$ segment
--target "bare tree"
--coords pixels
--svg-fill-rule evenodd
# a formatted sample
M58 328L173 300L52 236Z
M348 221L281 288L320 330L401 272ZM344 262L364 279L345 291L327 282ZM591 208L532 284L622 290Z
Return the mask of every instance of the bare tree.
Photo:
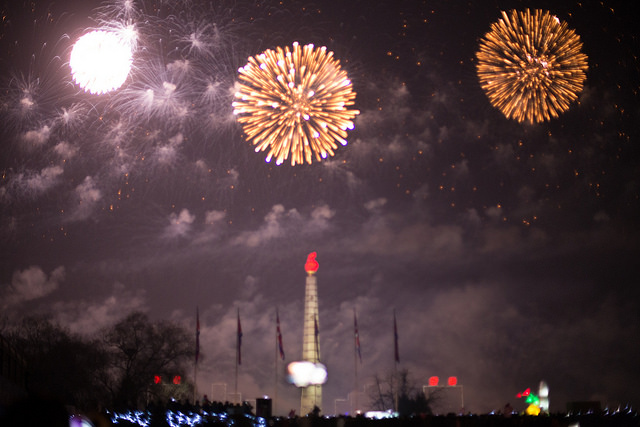
M371 405L374 409L383 411L390 410L396 411L401 415L424 414L432 414L431 407L438 398L438 393L432 393L427 397L422 390L417 387L411 379L409 371L406 369L395 372L389 372L382 376L378 374L374 374L374 386L370 392Z
M384 377L377 373L373 376L374 386L371 390L370 395L371 403L371 407L380 411L385 411L390 409L395 411L396 409L395 405L396 383L393 373L386 373Z
M184 381L185 365L194 356L195 344L193 335L178 325L168 322L151 322L144 313L135 312L102 332L100 338L90 339L73 334L61 326L52 322L46 317L26 317L19 324L11 325L5 322L1 325L3 336L25 358L27 369L27 390L30 394L55 398L63 403L85 409L92 409L107 406L133 408L139 406L152 394L160 398L187 396L190 385ZM163 379L162 384L154 384L155 375ZM172 380L180 375L178 385Z
M100 387L94 373L100 370L105 360L96 343L76 335L45 317L39 317L26 317L19 323L10 328L5 328L6 337L25 359L27 368L27 390L30 394L54 398L66 404L87 409L97 407L101 399Z
M137 407L143 404L148 394L154 390L152 386L155 375L166 380L186 372L185 364L194 356L195 343L193 336L181 326L167 322L152 323L144 313L135 312L104 332L103 337L104 348L108 356L108 362L101 374L102 382L111 394L112 404L117 407Z

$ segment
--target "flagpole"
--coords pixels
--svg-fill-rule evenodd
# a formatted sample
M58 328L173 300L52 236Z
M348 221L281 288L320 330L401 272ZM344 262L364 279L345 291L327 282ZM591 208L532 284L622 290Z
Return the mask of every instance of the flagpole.
M279 349L279 345L278 338L279 340L278 327L279 327L278 323L279 319L277 306L276 309L276 314L277 326L275 336L275 350L274 359L275 363L274 364L275 368L274 377L274 403L273 414L277 413L278 395L278 386L277 388L278 380L278 365Z
M396 317L395 308L393 310L394 338L394 377L396 381L395 393L394 397L395 401L395 409L398 413L398 389L399 385L398 372L399 354L398 349L398 338Z
M354 361L355 383L355 398L354 413L358 411L358 365L358 335L356 310L354 306Z
M193 399L193 403L195 404L197 396L197 360L194 364L194 386Z
M238 369L240 354L240 325L239 308L237 308L237 320L236 347L235 370L235 384L234 395L235 399L238 399ZM242 403L240 402L234 402L237 403Z
M199 318L199 311L197 305L196 310L196 352L194 366L194 382L193 403L195 404L197 396L197 370L199 355L199 335L200 331Z

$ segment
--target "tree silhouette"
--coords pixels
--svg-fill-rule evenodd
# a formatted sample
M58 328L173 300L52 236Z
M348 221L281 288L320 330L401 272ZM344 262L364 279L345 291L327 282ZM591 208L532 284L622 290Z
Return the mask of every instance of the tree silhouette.
M27 372L27 391L32 395L56 399L67 404L82 408L96 408L101 398L100 387L95 374L103 365L105 358L96 343L74 334L43 316L27 317L9 331L6 332L7 338L26 360Z
M407 369L404 369L396 372L389 372L382 376L376 373L373 378L374 382L374 386L370 390L371 405L374 409L383 411L390 410L396 411L402 416L408 416L418 414L432 414L431 406L438 400L438 393L431 393L428 398L423 391L415 386Z
M27 372L26 391L32 396L51 398L65 404L88 410L104 407L127 409L139 407L150 399L183 398L191 394L190 384L185 383L185 364L194 357L195 341L193 334L178 325L166 321L152 322L142 312L134 312L93 338L77 335L44 317L26 317L16 324L4 324L0 326L4 337L26 362ZM160 384L154 384L155 375L163 379Z
M103 343L107 358L107 363L100 374L103 383L111 395L111 402L114 407L136 408L145 403L158 388L152 386L154 377L158 376L165 381L185 372L185 364L194 356L195 342L193 336L180 326L164 321L152 323L144 313L134 312L103 333Z

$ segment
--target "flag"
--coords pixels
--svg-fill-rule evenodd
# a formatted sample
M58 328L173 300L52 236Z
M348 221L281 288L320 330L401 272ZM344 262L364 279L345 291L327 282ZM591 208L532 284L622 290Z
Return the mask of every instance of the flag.
M354 310L354 331L355 345L355 349L361 363L362 363L361 353L359 335L357 321L355 309Z
M394 317L394 344L395 362L399 364L399 356L398 341L398 337L397 324L396 320L395 309L393 313Z
M281 330L280 327L280 322L279 317L278 310L276 311L277 321L277 342L281 359L285 361L285 355L283 347Z
M195 363L197 364L199 360L200 346L200 330L199 313L198 308L197 306L196 313L196 342L195 359Z
M239 314L239 310L238 308L237 321L237 361L238 365L241 365L242 360L241 355L242 335L243 336L241 325L241 323Z

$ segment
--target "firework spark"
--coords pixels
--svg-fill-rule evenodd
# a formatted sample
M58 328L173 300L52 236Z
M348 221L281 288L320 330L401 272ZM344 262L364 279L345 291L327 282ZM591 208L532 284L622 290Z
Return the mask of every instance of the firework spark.
M312 44L302 46L295 42L291 50L287 47L268 50L255 57L250 57L247 64L239 70L239 89L235 95L234 112L248 139L253 141L256 153L270 148L266 160L276 159L276 164L281 164L290 157L291 165L306 163L312 164L313 156L318 161L334 153L338 146L336 141L346 146L347 129L353 129L353 119L360 111L346 108L354 104L355 93L345 71L341 70L339 63L324 46L316 50Z
M579 37L568 25L546 11L536 10L532 13L527 9L524 13L513 10L508 14L502 11L502 19L491 25L491 29L480 42L480 46L477 54L477 72L481 86L487 95L492 105L498 109L508 118L512 118L518 121L541 122L556 117L567 109L581 91L586 78L587 56L581 52L582 44Z
M74 80L85 90L93 94L99 94L109 92L118 88L124 83L131 69L133 49L132 37L125 34L119 34L114 32L97 30L90 32L79 38L72 50L69 62Z

